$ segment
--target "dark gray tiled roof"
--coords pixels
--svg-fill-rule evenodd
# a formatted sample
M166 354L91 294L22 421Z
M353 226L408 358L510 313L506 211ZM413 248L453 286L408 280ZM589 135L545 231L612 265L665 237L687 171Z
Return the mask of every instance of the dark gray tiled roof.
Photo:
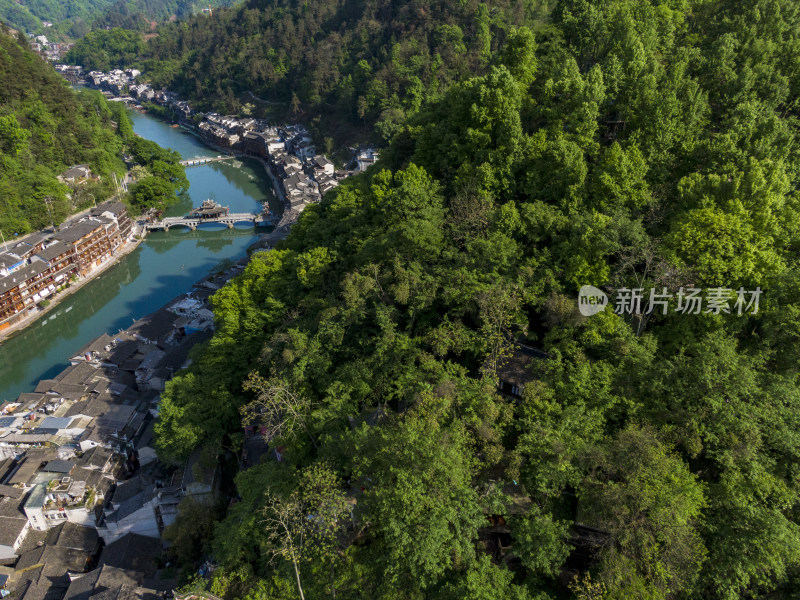
M7 485L0 485L0 496L9 497L15 499L19 499L23 495L24 491L21 489L13 486Z
M116 511L107 516L107 521L112 522L118 522L138 511L151 501L155 493L156 488L155 485L151 485L131 498L123 502Z
M30 528L24 538L17 551L18 555L37 548L44 544L48 531L40 531Z
M76 463L70 460L64 460L56 459L48 462L42 469L43 471L47 472L63 474L68 474L74 467Z
M58 397L62 397L68 400L78 400L88 394L89 392L86 385L80 384L72 384L55 382L55 385L51 385L48 392L53 391Z
M56 378L59 382L74 385L85 384L97 375L97 369L88 363L80 363L69 367L56 376Z
M119 215L127 211L127 208L124 203L120 202L109 201L98 205L90 211L90 214L95 215L100 215L105 212L110 212L119 218Z
M111 566L129 569L140 573L146 578L151 579L155 577L157 569L157 561L162 552L162 544L160 539L133 533L128 533L104 548L101 555L101 564Z
M63 577L65 581L64 590L68 587L69 581L68 572L81 573L86 569L90 553L84 550L66 547L45 544L35 549L22 553L15 570L22 571L39 564L44 564L43 575L53 583Z
M99 568L71 582L63 600L87 600L102 591L122 586L137 586L142 578L135 572L102 564Z
M103 227L103 224L97 221L91 220L87 220L68 227L65 229L56 233L54 237L67 243L73 244L82 238L90 234L97 229Z
M54 384L59 383L54 379L44 379L39 381L35 389L35 392L44 393L50 390Z
M19 257L11 254L5 253L0 253L0 268L6 268L16 264L24 260Z
M122 504L135 497L143 491L152 487L152 481L146 481L143 476L138 473L130 479L125 481L118 482L113 495L112 500L114 504Z
M18 396L17 401L24 405L20 408L27 408L29 405L37 403L44 399L44 393L23 393Z
M90 172L88 165L78 165L70 168L61 174L61 178L62 177L66 179L73 178L82 178L87 176Z
M28 581L24 582L23 586L18 587L16 595L19 600L62 600L66 588L62 585L56 585L44 578L37 581ZM39 571L43 570L40 567Z
M127 330L131 335L138 335L148 340L154 341L162 338L165 334L171 330L173 324L180 316L166 310L162 310L140 319Z
M13 275L11 275L0 279L0 293L4 293L20 285L21 281Z
M73 247L61 241L57 241L57 242L45 248L36 254L43 260L47 263L65 253L73 251Z
M105 333L89 342L74 354L74 356L78 357L90 352L105 353L105 347L110 345L113 340L112 336Z
M21 534L27 523L27 518L23 515L16 517L10 517L4 516L0 517L0 544L11 547Z
M94 553L99 542L99 536L95 528L82 526L68 521L50 529L47 533L45 543L49 545L77 549L90 553Z
M32 278L49 269L49 265L40 261L36 261L21 268L4 278L0 279L0 294L17 287L22 283Z
M71 405L65 415L71 417L87 414L84 411L89 404L89 400L81 400L83 401L78 401Z

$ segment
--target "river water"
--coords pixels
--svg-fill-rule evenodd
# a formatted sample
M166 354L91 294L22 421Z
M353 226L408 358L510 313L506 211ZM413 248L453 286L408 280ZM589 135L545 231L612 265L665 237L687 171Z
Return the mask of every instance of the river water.
M84 345L104 332L114 333L131 325L133 321L158 309L176 296L189 290L195 282L224 262L241 258L257 237L252 225L241 224L231 230L222 225L208 224L191 233L187 228L174 228L168 232L152 232L138 248L75 293L66 297L46 315L0 344L0 400L14 400L20 393L32 391L40 379L52 377L68 365L68 360ZM268 201L273 212L281 211L261 162L248 159L238 159L189 168L185 171L190 182L189 197L168 208L167 216L183 215L209 197L237 212L261 212L261 202ZM131 111L135 133L177 151L184 157L217 156L217 152L206 147L193 135L148 115Z

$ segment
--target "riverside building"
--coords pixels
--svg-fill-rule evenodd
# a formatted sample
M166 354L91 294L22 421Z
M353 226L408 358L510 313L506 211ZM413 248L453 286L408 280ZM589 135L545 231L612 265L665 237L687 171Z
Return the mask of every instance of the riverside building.
M85 277L114 257L118 251L132 237L133 225L123 202L108 202L93 208L89 215L52 233L39 233L19 242L0 253L0 331L4 330L25 317L29 312L34 311L53 294L68 283L72 277Z

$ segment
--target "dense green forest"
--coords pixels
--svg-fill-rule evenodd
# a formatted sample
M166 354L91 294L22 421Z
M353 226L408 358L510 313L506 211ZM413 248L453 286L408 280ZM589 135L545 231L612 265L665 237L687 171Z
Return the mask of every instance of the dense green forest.
M12 0L0 0L0 21L11 27L21 31L39 34L46 34L49 39L62 41L80 37L89 31L91 21L98 16L111 4L110 0L24 0L20 1ZM49 28L43 25L44 20L52 24Z
M254 256L243 274L213 296L217 333L163 394L156 426L159 456L177 464L198 447L233 471L243 449L243 423L262 428L271 452L235 478L237 499L222 515L188 503L167 534L183 564L211 555L220 566L204 584L225 599L582 599L794 598L800 586L800 280L798 112L800 85L800 7L792 0L563 0L545 4L370 2L256 2L203 23L196 20L167 27L151 47L153 77L194 96L236 103L244 92L351 108L358 119L375 119L389 146L369 173L349 179L304 213L284 244ZM604 312L585 318L577 310L577 289L591 283L615 297L627 287L670 293L669 310ZM734 289L728 310L676 313L679 292L692 287ZM498 378L522 340L548 355L528 360L520 397L497 393ZM733 302L737 289L762 290L759 309L739 314Z
M151 29L151 23L158 23L166 21L173 17L185 17L195 14L200 14L203 8L232 5L236 0L20 0L0 0L0 21L13 28L26 32L46 35L54 40L67 41L81 38L92 30L114 27L124 27L143 31ZM43 21L49 21L53 27L43 27Z
M126 69L135 65L145 46L145 40L142 32L115 27L109 30L101 29L90 32L73 46L64 58L65 63L81 65L85 70L94 70L109 71L117 68Z
M36 34L44 33L44 28L42 25L41 20L34 15L24 6L18 3L14 0L0 0L0 20L6 24L18 30L38 33Z
M114 188L112 173L122 174L126 170L121 157L122 141L112 127L113 111L100 93L86 90L76 92L46 63L29 49L26 40L14 38L4 30L0 30L0 227L6 235L22 234L61 222L73 212L111 195ZM74 164L88 164L94 174L100 176L100 181L87 183L74 192L57 180L57 176Z
M314 114L332 116L325 125L330 131L343 119L353 124L379 121L378 131L387 140L399 122L419 108L423 100L438 93L460 77L483 70L512 25L536 20L546 10L546 3L517 3L502 1L489 5L473 0L456 3L443 1L395 2L384 0L313 2L267 2L251 0L239 6L218 11L212 19L198 17L163 26L149 45L142 63L150 79L206 106L215 103L220 110L237 111L245 101L275 112L277 103L297 114L299 107ZM253 96L268 101L260 104Z
M152 22L162 23L174 17L181 19L194 15L201 15L203 9L215 9L222 6L231 6L238 0L117 0L108 7L92 24L92 28L96 30L117 27L145 31L150 31Z

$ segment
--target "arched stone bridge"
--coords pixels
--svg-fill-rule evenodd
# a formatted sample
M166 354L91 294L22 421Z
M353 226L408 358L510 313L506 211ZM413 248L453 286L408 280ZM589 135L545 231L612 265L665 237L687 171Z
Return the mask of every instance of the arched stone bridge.
M254 226L263 220L263 215L256 213L233 213L218 217L201 219L189 217L168 217L160 221L146 224L147 231L162 229L160 230L169 231L170 227L181 226L187 227L192 231L196 230L198 225L210 223L221 223L227 225L228 228L233 228L235 223L246 222L251 222Z
M235 159L233 158L237 158L233 156L218 156L214 157L198 157L187 159L181 160L179 163L185 167L200 166L216 162Z

